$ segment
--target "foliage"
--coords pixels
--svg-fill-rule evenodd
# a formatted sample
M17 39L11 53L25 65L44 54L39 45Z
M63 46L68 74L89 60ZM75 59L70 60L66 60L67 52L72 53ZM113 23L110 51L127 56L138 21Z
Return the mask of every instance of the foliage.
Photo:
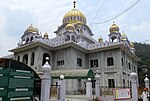
M149 44L145 44L144 42L144 44L135 42L134 44L135 48L135 53L140 59L140 61L138 63L138 69L139 81L139 85L143 87L144 87L144 80L146 73L147 75L150 80L149 76L150 78L150 68L149 70L150 66L150 45ZM147 68L147 71L144 70L144 68Z

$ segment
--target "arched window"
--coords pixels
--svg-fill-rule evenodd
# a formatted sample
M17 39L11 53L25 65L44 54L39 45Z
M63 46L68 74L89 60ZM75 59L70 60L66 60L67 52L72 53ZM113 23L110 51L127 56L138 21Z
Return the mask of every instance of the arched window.
M23 39L22 42L22 44L25 44L25 39Z
M18 59L16 60L20 62L20 56L18 56L17 58Z
M68 34L65 38L65 41L69 41L70 40L70 36Z
M27 38L26 43L30 42L29 41L29 38Z
M42 67L46 62L46 57L48 57L49 59L48 63L49 62L50 63L50 57L48 53L44 53L43 56Z
M72 35L71 39L74 43L75 41L75 37L73 36Z
M34 51L31 55L31 66L35 65L34 64L35 55Z
M23 57L23 63L28 64L28 54L25 54Z
M33 37L31 37L30 40L31 42L33 39Z

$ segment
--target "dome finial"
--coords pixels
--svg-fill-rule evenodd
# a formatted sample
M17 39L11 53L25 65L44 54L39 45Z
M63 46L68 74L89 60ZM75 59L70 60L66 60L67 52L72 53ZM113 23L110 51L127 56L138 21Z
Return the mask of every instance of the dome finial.
M113 25L115 22L116 21L113 21Z
M74 3L74 9L76 6L76 1L72 2Z

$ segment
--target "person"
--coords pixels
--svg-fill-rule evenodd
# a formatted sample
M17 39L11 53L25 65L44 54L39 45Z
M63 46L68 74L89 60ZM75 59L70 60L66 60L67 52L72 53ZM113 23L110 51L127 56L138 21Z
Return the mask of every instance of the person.
M149 95L148 88L144 88L144 91L142 92L141 97L143 100L144 101L149 101L149 97L148 99Z

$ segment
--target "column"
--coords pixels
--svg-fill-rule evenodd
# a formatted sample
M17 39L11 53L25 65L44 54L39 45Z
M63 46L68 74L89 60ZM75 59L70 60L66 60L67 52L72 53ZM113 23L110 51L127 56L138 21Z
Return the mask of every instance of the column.
M96 81L95 84L96 96L97 97L101 96L100 95L100 75L98 73L98 69L97 72L95 76Z
M60 97L60 101L65 101L65 96L66 98L65 94L66 96L66 82L64 78L64 75L60 75L60 83L59 81L60 85L60 93L59 91L60 95L59 93Z
M46 56L46 62L42 68L43 73L41 87L41 100L39 101L49 101L50 99L50 89L51 79L50 75L51 67L48 62L49 60L48 56L47 58Z
M92 101L92 85L91 78L88 78L88 82L86 82L86 97L87 97L89 101Z
M145 88L148 88L148 92L149 90L149 79L147 78L147 74L144 80L145 84Z
M134 72L133 71L130 75L131 81L132 95L132 100L134 101L138 101L138 97L137 84L137 74Z

